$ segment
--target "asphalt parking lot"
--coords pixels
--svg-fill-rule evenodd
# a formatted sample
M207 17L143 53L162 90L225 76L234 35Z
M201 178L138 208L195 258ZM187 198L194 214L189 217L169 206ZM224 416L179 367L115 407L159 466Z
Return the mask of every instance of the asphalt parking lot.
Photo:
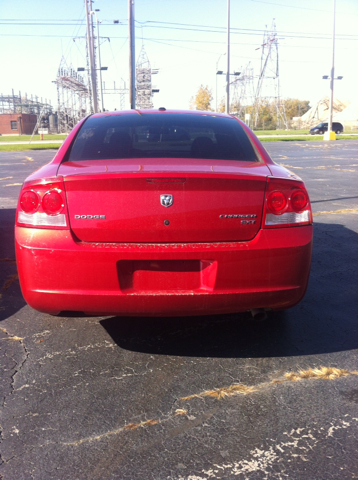
M301 480L358 479L358 188L358 140L334 142L281 142L264 144L273 159L302 177L306 183L314 211L314 249L310 283L304 300L292 310L271 314L266 322L254 322L249 314L177 318L128 318L124 317L58 318L36 312L24 303L16 275L13 227L17 197L25 177L52 158L53 151L0 152L0 332L1 394L0 479L9 480L138 480L278 479Z

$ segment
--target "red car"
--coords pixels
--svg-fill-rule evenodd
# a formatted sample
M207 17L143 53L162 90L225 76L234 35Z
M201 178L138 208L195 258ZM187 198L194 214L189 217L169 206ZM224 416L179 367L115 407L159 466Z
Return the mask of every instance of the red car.
M29 305L39 311L54 314L75 312L93 315L178 316L251 311L255 314L294 306L303 298L309 278L312 244L312 213L308 194L302 180L284 168L274 163L251 130L237 118L224 114L193 111L168 111L160 109L98 113L83 119L73 130L52 161L27 178L20 193L16 217L16 255L22 292Z

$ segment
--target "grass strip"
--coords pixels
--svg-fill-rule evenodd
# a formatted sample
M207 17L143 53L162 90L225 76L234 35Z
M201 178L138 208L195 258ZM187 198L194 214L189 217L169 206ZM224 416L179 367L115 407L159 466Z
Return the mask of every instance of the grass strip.
M297 141L323 141L323 135L319 135L321 136L313 136L291 137L287 136L275 137L269 138L271 137L261 138L263 137L258 137L259 139L262 143L266 142L270 142ZM341 135L338 137L337 135L336 140L358 140L358 136L345 135Z
M31 135L1 135L0 138L0 143L3 142L9 142L26 141L30 141L31 137ZM67 136L67 134L57 135L59 134L51 134L47 135L44 135L42 139L46 141L51 140L58 140L63 141ZM39 141L41 140L40 135L34 135L32 139L32 141Z
M0 152L24 151L35 150L58 150L61 145L62 144L33 144L5 145L1 145L0 143Z
M290 129L292 130L254 130L254 132L257 136L264 135L276 135L280 136L305 135L309 135L309 134L309 130L296 130ZM352 129L354 130L346 130L343 135L356 134L358 134L358 130L356 129ZM311 136L324 136L322 135L310 135Z
M23 144L3 145L2 146L0 142L0 152L24 151L35 150L58 150L61 145L48 143L49 144ZM307 136L297 137L283 136L281 137L273 137L259 138L262 143L271 142L288 142L319 141L323 141L323 136ZM335 139L338 141L341 140L358 140L358 136L341 135Z
M309 130L295 130L291 129L293 130L253 130L254 132L257 136L262 135L277 135L281 136L292 135L302 135L309 134Z

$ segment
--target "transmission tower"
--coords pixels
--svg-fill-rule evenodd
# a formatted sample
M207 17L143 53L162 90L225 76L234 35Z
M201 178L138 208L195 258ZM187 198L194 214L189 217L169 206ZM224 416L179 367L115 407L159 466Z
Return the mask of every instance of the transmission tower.
M106 94L110 94L119 96L119 104L120 110L124 110L126 107L126 103L128 103L129 90L126 86L126 84L122 77L119 83L119 88L116 83L117 82L113 82L113 88L107 87L105 82L103 82L103 93Z
M57 87L58 107L57 113L58 129L59 133L68 133L83 117L87 115L88 110L87 105L89 102L90 97L89 90L84 81L84 78L75 71L72 67L72 65L68 67L64 58L62 57L55 82Z
M280 97L279 68L279 64L278 41L276 29L275 18L272 22L271 30L265 29L262 46L261 63L260 73L256 89L254 106L253 111L253 119L254 127L257 127L260 108L264 105L271 110L271 113L277 118L277 128L283 127L288 128L284 104Z
M243 119L246 112L246 107L253 105L255 97L253 66L252 68L250 61L244 68L240 70L241 72L240 76L236 78L232 83L232 96L231 113L236 116Z
M145 51L144 45L142 45L141 51L138 60L136 64L136 107L139 109L148 109L153 108L152 98L154 93L159 92L160 89L152 88L152 75L158 73L158 69L151 69L151 66L149 60Z

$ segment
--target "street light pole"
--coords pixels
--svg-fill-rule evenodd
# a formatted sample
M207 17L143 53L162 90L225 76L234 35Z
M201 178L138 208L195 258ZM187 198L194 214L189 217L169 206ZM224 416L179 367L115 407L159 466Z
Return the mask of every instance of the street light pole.
M86 9L87 25L87 39L89 55L90 67L90 74L92 91L93 103L93 107L94 113L98 113L98 101L97 82L95 64L94 42L93 29L93 24L91 14L88 7L88 2L89 1L85 0Z
M332 38L333 42L332 43L332 63L331 74L330 76L326 75L321 78L326 79L330 78L330 98L329 107L328 128L324 135L324 140L336 140L336 136L334 131L332 131L333 110L334 92L334 80L335 80L334 76L335 64L334 66L335 60L335 12L336 0L333 0L333 34ZM338 77L339 80L344 77Z
M129 88L129 92L130 108L135 110L136 106L135 103L136 103L135 92L135 43L134 20L134 0L128 0L129 12L129 84L130 82Z
M220 55L217 61L216 66L216 97L215 95L216 101L216 111L218 111L218 106L217 89L217 81L218 69L218 65L220 60L223 55L226 55L226 52L224 52L224 53Z
M227 7L227 60L227 64L226 85L226 113L229 114L230 106L230 80L229 82L230 76L230 0L228 0Z
M92 25L90 25L90 14L88 6L88 0L85 0L86 13L87 33L87 42L88 52L90 67L91 93L92 93L93 107L94 113L98 113L97 85L96 84L96 73L94 63L93 33L91 30Z
M331 139L335 140L335 134L332 135L332 123L333 115L334 83L335 56L335 14L336 0L333 0L333 31L332 54L332 63L330 83L330 95L329 114L328 131L325 139Z

